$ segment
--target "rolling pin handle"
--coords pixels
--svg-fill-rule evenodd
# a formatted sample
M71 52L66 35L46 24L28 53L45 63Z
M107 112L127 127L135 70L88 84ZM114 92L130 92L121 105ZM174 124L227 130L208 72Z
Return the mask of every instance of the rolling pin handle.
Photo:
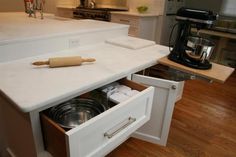
M49 61L35 61L37 62L33 62L32 64L37 66L44 65L49 65Z
M97 60L93 58L84 58L86 59L82 59L82 62L93 62Z

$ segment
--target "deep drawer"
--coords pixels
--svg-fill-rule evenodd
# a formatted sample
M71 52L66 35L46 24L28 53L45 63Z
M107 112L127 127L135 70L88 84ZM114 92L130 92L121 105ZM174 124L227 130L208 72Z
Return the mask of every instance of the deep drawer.
M105 155L111 151L124 141L135 131L150 119L154 90L153 86L148 88L134 82L124 79L120 83L130 87L141 92L138 94L123 102L118 104L84 123L79 126L68 131L66 131L44 114L41 115L42 126L43 130L45 145L47 150L55 157L79 157L92 156L96 157Z

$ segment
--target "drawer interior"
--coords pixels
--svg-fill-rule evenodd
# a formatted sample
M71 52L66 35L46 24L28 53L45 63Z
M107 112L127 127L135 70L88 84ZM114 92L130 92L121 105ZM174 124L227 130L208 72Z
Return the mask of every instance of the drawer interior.
M55 122L48 114L50 108L42 112L41 113L41 118L42 128L45 146L45 149L53 155L53 156L58 157L64 157L68 156L66 140L65 136L66 132L70 130L71 129L65 128L64 128ZM116 82L119 82L119 84L124 85L129 87L133 90L142 91L146 89L147 87L144 86L126 79L122 79ZM95 90L88 93L84 94L78 97L86 98L96 98L97 100L97 95L94 97L94 93L98 92ZM110 101L108 102L109 106L102 114L106 112L106 111L115 106L119 104Z

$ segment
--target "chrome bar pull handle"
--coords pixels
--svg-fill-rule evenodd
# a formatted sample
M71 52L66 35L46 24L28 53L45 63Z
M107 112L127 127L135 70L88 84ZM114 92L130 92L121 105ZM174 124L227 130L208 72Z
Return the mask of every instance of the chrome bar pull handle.
M119 124L117 124L119 125L115 127L109 131L105 133L104 132L104 137L107 137L109 139L113 137L117 134L123 130L136 121L136 118L129 117L128 119L124 121Z

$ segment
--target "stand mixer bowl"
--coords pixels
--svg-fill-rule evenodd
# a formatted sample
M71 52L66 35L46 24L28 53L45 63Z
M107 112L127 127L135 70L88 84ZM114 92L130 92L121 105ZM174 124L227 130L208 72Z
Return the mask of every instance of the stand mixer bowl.
M212 52L215 46L215 44L211 41L210 40L199 37L194 36L190 36L189 38L188 36L187 47L191 49L189 50L187 50L186 53L188 56L201 62L204 63L206 60L209 61L212 54Z

